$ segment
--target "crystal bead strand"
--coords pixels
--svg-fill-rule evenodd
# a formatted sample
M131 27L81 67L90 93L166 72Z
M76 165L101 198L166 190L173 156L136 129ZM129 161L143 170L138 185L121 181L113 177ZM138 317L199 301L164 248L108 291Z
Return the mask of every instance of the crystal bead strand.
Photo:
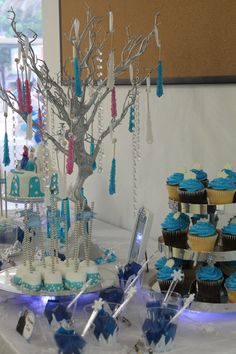
M55 196L55 224L54 228L55 236L54 234L55 242L55 246L56 260L57 265L59 262L58 254L59 250L59 242L58 227L58 223L57 206L57 201Z
M17 161L16 144L16 118L14 110L12 110L12 126L13 144L13 158L14 168L18 167L17 166ZM15 206L15 213L17 217L19 213L18 207L17 198L14 199L16 199ZM14 104L13 102L13 106L14 108Z
M78 265L79 247L78 243L79 241L79 237L81 221L78 220L79 214L81 211L81 209L79 201L76 201L75 204L75 220L74 237L74 271L77 272L78 270Z
M141 155L140 138L140 90L138 87L137 92L135 104L135 127L136 143L137 157L139 161L141 159ZM137 75L137 80L139 79Z
M67 221L67 217L66 219L67 213L67 203L66 199L63 199L64 215L63 219L65 239L65 243L66 249L65 251L66 255L66 266L68 269L69 265L69 241L68 236Z
M48 143L47 133L48 131L48 123L49 119L48 114L49 113L48 106L48 99L46 102L46 107L45 104L45 100L43 97L42 109L42 113L44 118L43 127L43 132L42 136L43 144L43 153L44 161L43 165L44 173L44 178L45 186L48 187L49 187L49 160Z
M38 215L40 225L38 230L39 236L40 247L42 254L42 263L44 268L46 267L45 258L45 254L44 239L44 235L41 227L40 212L39 203L36 203L36 207L37 217Z
M26 268L27 262L27 254L28 250L27 245L27 238L28 240L27 234L28 236L27 231L27 203L25 203L24 206L24 230L23 247L23 264Z
M28 238L28 245L29 259L29 263L30 273L34 272L33 271L33 252L35 239L34 241L34 228L31 228L31 232L29 232L29 220L33 212L33 202L30 202L29 216L27 213L27 220Z
M137 213L137 158L136 139L136 129L134 125L134 129L132 135L132 168L133 186L133 197L132 195L133 203L133 211L135 217Z
M51 213L51 217L50 234L50 250L51 264L51 268L53 275L55 272L55 265L54 248L54 238L55 230L54 232L55 218L55 209L54 200L54 196L52 193L50 196Z
M97 68L98 86L102 84L103 78L103 61L102 57L103 53L99 48L97 51L97 55L96 59L97 63ZM101 102L98 108L98 137L100 137L103 132L104 128L104 116L103 103ZM100 148L97 159L97 170L100 175L103 171L103 166L104 150L104 146L103 141L100 146ZM99 100L102 94L102 90L100 89L98 97L98 101Z
M89 224L88 241L88 258L90 262L91 253L90 255L91 251L91 245L92 233L93 223L94 207L94 200L91 204L91 216Z

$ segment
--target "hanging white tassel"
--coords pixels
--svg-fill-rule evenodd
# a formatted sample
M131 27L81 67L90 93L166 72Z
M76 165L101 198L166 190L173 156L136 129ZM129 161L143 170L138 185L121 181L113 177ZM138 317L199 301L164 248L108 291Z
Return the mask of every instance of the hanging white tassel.
M149 95L149 94L151 91L151 83L150 76L147 76L146 80L146 84L147 100L147 115L146 132L146 140L147 144L152 144L153 142L152 126L150 110Z
M158 28L156 24L154 26L154 30L155 38L157 46L158 47L160 48L161 44L160 42Z
M32 140L33 135L32 130L33 123L32 118L32 114L28 114L27 117L27 124L26 135L26 139L28 140Z
M112 33L113 31L113 15L112 11L109 11L109 32Z
M108 89L112 89L113 88L115 83L114 68L114 52L113 50L109 53L108 66L108 72L107 83L107 87Z
M79 40L79 36L80 22L78 18L75 18L73 26L74 26L75 38L77 43Z

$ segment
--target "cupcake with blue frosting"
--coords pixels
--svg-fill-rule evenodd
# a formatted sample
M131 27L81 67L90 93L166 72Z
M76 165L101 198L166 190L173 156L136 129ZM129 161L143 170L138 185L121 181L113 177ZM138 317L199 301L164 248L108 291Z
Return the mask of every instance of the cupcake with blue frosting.
M236 301L236 272L234 272L226 279L225 283L225 287L227 291L228 298L228 302L233 303L235 303Z
M223 281L224 280L222 271L217 267L213 265L207 265L199 268L196 273L196 279L197 295L196 297L198 301L201 301L211 303L220 303L221 301L221 289Z
M178 192L179 183L183 180L184 176L184 173L180 172L174 172L174 173L167 177L167 179L166 183L167 189L169 196L169 198L175 201L179 201L179 197Z
M224 204L233 203L234 197L236 190L236 185L232 179L223 171L215 178L211 181L209 182L207 190L207 194L209 201L210 204Z
M195 225L193 225L189 228L188 237L188 243L190 248L195 251L202 252L210 252L214 250L214 247L218 236L217 233L215 226L211 224L211 223L204 219L200 219Z
M169 287L173 279L174 274L174 270L179 270L180 268L176 263L174 259L172 258L170 258L161 269L158 270L156 274L156 278L159 284L162 291L168 290ZM181 286L178 287L178 283L175 290L176 291L177 291L181 289ZM184 282L183 281L179 283L181 284Z
M161 224L164 241L166 245L179 248L187 248L187 237L188 229L190 222L188 215L178 212L175 213L171 212L166 217L163 223Z
M227 251L236 250L236 217L234 217L229 220L228 225L224 226L221 230L222 241L223 245L223 251Z
M200 182L196 177L196 173L190 171L184 174L184 179L180 182L178 190L179 198L180 201L185 203L202 204L206 203L207 202L206 197L206 193L205 188L202 182Z
M199 166L201 165L195 165L191 170L191 172L195 173L197 180L201 182L204 186L205 187L209 186L208 185L208 178L207 173Z
M228 163L222 170L224 172L225 172L228 177L232 179L232 180L236 185L236 173L233 169L233 166L232 165Z

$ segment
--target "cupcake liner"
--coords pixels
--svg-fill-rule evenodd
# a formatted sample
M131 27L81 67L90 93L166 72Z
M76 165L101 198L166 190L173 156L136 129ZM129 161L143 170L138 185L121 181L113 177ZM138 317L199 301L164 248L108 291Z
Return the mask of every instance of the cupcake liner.
M188 236L188 244L190 248L194 251L203 252L209 252L214 250L214 248L218 235L216 234L211 236L207 236L201 237L196 235L192 235L188 233L187 238Z
M194 192L190 192L182 190L178 188L179 200L184 203L202 204L206 204L207 202L206 193L205 189L198 191Z
M162 291L167 291L169 288L172 281L172 279L170 280L158 280L160 287ZM177 283L176 287L175 287L174 291L179 293L182 294L183 292L183 288L184 280L182 281Z
M175 201L179 201L179 196L177 191L178 187L178 185L173 186L166 184L168 185L166 185L169 196L169 198Z
M164 240L165 245L178 248L184 249L188 248L187 241L187 230L184 230L168 231L164 229L162 229L162 233Z
M232 290L228 289L225 285L226 291L227 289L228 302L231 303L236 303L236 290Z
M231 235L227 234L221 233L222 237L223 251L227 251L236 250L236 236Z
M219 303L221 302L221 298L220 294L222 285L224 279L222 277L221 279L214 281L209 281L201 280L197 279L197 291L196 300L199 301L211 303Z
M234 197L236 190L236 189L232 190L216 190L209 188L207 188L207 194L209 201L210 204L226 204L233 203Z

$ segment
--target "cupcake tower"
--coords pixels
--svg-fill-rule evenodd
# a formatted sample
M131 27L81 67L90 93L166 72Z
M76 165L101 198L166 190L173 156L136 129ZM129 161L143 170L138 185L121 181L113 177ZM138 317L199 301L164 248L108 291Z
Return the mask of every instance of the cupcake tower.
M220 303L223 288L227 294L229 302L236 302L236 261L223 262L215 264L205 264L197 260L202 259L208 259L200 257L200 253L204 252L210 260L210 253L214 251L216 246L221 247L223 252L236 251L236 216L229 219L228 223L220 229L216 229L216 221L207 214L194 214L190 217L182 212L176 212L175 205L169 204L175 208L173 212L168 213L161 225L163 239L166 246L183 249L190 249L194 252L194 259L187 257L188 261L178 260L176 258L168 259L164 257L158 259L155 266L157 270L156 279L159 283L161 289L166 290L173 277L173 270L178 268L183 268L185 275L187 274L189 278L187 291L189 291L192 283L196 282L197 301ZM174 173L167 178L167 188L170 199L184 203L197 204L226 204L234 202L236 187L236 172L228 168L223 169L214 179L208 181L207 173L199 168L192 168L190 172L178 172ZM175 256L187 254L186 252L179 253L174 251ZM177 208L182 208L181 203ZM207 220L213 220L213 223ZM227 260L227 252L225 256Z
M25 235L23 243L23 248L24 260L23 265L17 267L16 274L13 279L14 284L21 286L25 292L37 292L41 290L51 293L60 293L66 290L70 290L77 292L88 280L90 287L99 285L101 281L101 277L96 264L90 259L90 255L92 232L92 222L94 203L92 209L88 235L85 230L85 224L84 211L85 203L81 206L79 202L75 202L75 226L73 235L71 240L69 240L68 231L66 225L67 216L66 211L62 222L65 227L65 251L66 259L63 263L58 256L58 246L59 232L57 216L57 203L56 196L52 193L50 197L51 210L50 231L50 256L45 257L45 252L44 237L42 232L40 222L38 226L39 238L42 255L41 261L34 261L33 256L33 237L30 233L29 222L33 209L27 210L27 205L25 205L25 214L24 218L25 230ZM80 263L79 256L79 247L84 247L85 260ZM73 245L73 254L71 258L69 256L69 248L72 240ZM39 207L35 206L39 221L40 220ZM65 211L68 209L64 208Z

